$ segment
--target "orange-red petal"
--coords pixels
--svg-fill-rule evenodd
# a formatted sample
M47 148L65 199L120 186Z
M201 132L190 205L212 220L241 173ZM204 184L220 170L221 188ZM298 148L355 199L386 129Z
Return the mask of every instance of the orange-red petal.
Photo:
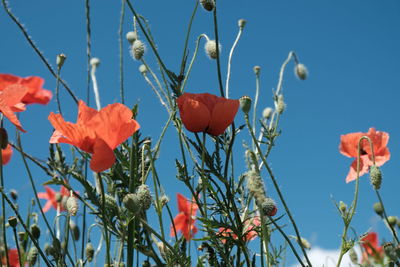
M369 172L369 168L370 166L369 162L368 155L363 155L365 156L360 157L360 166L359 177ZM357 179L357 159L353 161L350 167L350 169L346 178L346 183L348 183L352 181Z
M20 83L25 86L29 88L29 89L26 95L22 98L22 102L27 104L31 104L35 103L45 105L51 100L52 96L52 92L48 90L42 88L42 87L44 83L44 79L41 78L36 76L30 76L32 77L21 78L21 79Z
M201 132L206 131L207 128L211 119L211 110L208 109L206 105L192 97L193 94L185 93L178 98L177 101L181 119L186 129L191 132Z
M101 172L111 168L114 163L116 159L113 151L108 145L108 144L101 139L97 138L95 142L93 148L93 153L92 158L90 162L90 167L93 171L97 172Z
M356 133L352 133L344 135L341 135L341 140L339 148L340 152L344 155L348 157L357 157L358 153L358 143L361 137L367 134L359 132L358 132Z
M174 220L174 224L176 232L180 231L184 228L187 227L187 222L186 224L187 216L182 212L181 212L176 216L175 216ZM171 229L170 234L171 236L175 236L175 231L174 233L173 225L171 225Z
M97 113L98 115L98 111L90 107L88 107L84 101L80 100L78 104L78 115L77 124L84 125L86 125L88 121L90 121Z
M12 154L13 153L12 148L10 144L9 143L5 149L2 149L2 164L5 165L10 161Z
M211 119L208 127L207 132L212 135L217 136L223 133L229 125L231 125L234 119L239 107L239 101L235 100L220 98L218 102L214 107L211 115Z

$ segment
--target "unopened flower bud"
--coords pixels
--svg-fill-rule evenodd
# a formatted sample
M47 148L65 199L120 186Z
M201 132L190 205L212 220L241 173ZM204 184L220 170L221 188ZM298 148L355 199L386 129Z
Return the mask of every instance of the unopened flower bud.
M105 199L105 207L106 211L110 213L111 215L115 215L118 210L118 207L116 201L114 197L108 194L106 194L104 195ZM102 206L102 196L100 196L100 203Z
M382 179L382 175L381 171L379 167L375 165L372 165L370 168L370 181L373 186L375 190L379 190L381 186Z
M162 195L160 199L161 205L163 208L169 201L169 200L168 196L164 195Z
M204 9L208 11L212 11L214 9L215 5L215 1L213 0L200 0L200 2Z
M151 206L152 202L152 198L149 187L147 185L143 184L137 188L136 194L137 194L141 205L143 210L148 210Z
M0 145L1 149L6 149L6 148L8 144L8 135L6 129L1 127L0 130Z
M38 225L36 224L32 224L30 227L30 231L32 235L35 239L39 239L41 232L41 231Z
M75 241L79 240L80 235L80 231L79 227L74 221L70 220L69 225L72 233L72 237Z
M58 238L54 238L52 242L52 246L55 250L57 252L61 251L61 244L59 239Z
M54 255L54 250L52 246L48 243L45 243L44 247L44 251L47 256Z
M282 94L281 94L277 96L279 97L278 98L276 104L276 111L279 113L277 114L282 114L286 107L286 105L284 101L284 98Z
M95 68L99 66L100 64L100 59L95 57L93 58L91 58L90 63L91 66Z
M63 196L60 192L57 192L55 196L56 201L57 203L61 203Z
M131 55L134 59L139 60L141 60L144 54L145 50L145 46L143 42L139 40L137 40L132 44L131 49Z
M384 243L383 246L385 254L388 258L394 261L397 261L397 255L395 249L395 248L391 242L386 242L388 243Z
M345 214L347 209L347 205L342 201L340 201L339 204L339 208L341 212L343 215Z
M217 48L216 41L214 40L207 40L207 41L205 45L205 51L207 55L210 59L216 59L217 57ZM221 45L218 45L218 49L220 53L221 50Z
M268 107L264 109L262 113L263 118L267 120L270 118L273 112L273 109L269 107Z
M355 248L351 248L349 251L349 255L350 259L353 264L357 265L359 264L358 261L358 256L354 249Z
M307 79L308 73L308 71L304 64L298 63L300 64L296 64L295 69L295 73L298 78L302 80L303 80Z
M247 21L243 19L239 19L238 21L238 25L240 29L243 29L245 26L247 22Z
M18 232L17 236L18 234L18 240L22 243L24 241L26 233L21 231L22 232Z
M75 197L71 196L72 197L69 197L66 203L66 208L68 212L71 216L76 216L79 206L77 201Z
M374 202L373 208L377 215L382 216L383 214L383 208L380 202L376 202L375 204Z
M85 248L85 254L88 261L91 262L93 259L94 254L94 250L93 246L90 242L88 243L87 244Z
M239 99L240 105L240 107L242 111L246 114L248 114L251 108L251 105L252 101L250 97L248 96L243 96Z
M137 33L135 31L131 31L126 34L126 38L128 41L128 42L132 44L133 43L138 39Z
M11 216L8 218L8 222L11 227L14 228L17 226L18 222L17 218L15 216Z
M34 246L32 246L29 251L28 253L27 260L28 264L29 262L29 266L34 266L37 260L38 256L38 251L36 247Z
M145 75L146 74L148 70L146 66L146 65L143 64L139 66L139 70L141 74Z
M57 54L56 63L58 68L61 69L66 59L66 55L64 54L59 54L58 56Z
M272 216L276 215L277 211L276 205L274 200L270 198L267 197L261 204L261 210L263 214L268 216Z
M397 217L395 216L388 216L388 224L393 227L397 224Z
M13 201L17 201L18 197L18 193L15 189L11 189L10 191L10 195Z
M257 74L257 77L260 73L261 69L261 67L257 65L253 67L253 70L256 76Z
M126 195L125 196L123 199L123 203L126 208L133 213L136 213L140 211L140 202L137 194L131 193L130 193Z
M311 245L308 241L308 240L302 237L300 238L300 242L299 242L302 247L306 249L311 249Z

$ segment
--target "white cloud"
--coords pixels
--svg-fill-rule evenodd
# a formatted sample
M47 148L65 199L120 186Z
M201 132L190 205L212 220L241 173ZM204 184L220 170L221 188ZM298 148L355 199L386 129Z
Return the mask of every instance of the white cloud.
M307 254L313 266L324 267L335 267L338 260L340 250L329 250L317 247L310 249ZM343 258L341 263L341 267L352 267L357 265L352 264L349 257L348 253L346 253ZM301 267L301 265L300 264L296 264L291 266L292 267Z

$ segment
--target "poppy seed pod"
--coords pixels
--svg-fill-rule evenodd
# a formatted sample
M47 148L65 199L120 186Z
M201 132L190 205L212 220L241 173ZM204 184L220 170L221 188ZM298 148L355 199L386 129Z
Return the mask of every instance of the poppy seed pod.
M13 201L17 201L18 199L18 193L15 189L11 189L10 191L10 195Z
M90 61L90 65L93 67L98 67L100 64L100 59L95 57L93 58L91 58Z
M137 40L132 44L131 49L131 55L134 59L139 60L141 60L145 52L145 46L143 42L139 40Z
M147 185L143 184L137 188L136 195L137 193L137 195L143 210L148 210L151 206L152 202L152 198L149 187Z
M239 99L240 105L240 107L242 111L246 114L248 114L251 108L251 105L252 101L250 97L248 96L243 96Z
M216 59L217 57L217 53L219 52L220 54L221 49L221 45L219 43L218 48L218 52L217 52L217 48L216 41L214 40L207 40L206 44L205 45L205 51L207 55L210 59Z
M215 5L215 1L213 0L200 0L200 2L204 9L208 11L212 11L214 9Z
M36 224L32 224L30 227L30 231L32 235L35 239L39 239L41 232L41 231L38 225Z
M29 262L29 266L34 266L37 260L38 256L38 251L36 247L34 246L32 246L29 251L28 253L27 260L28 264Z
M85 248L85 254L88 261L91 262L93 259L94 253L94 249L92 243L88 242Z
M64 54L60 54L58 55L57 55L56 59L56 63L58 68L61 69L66 59L66 55Z
M383 207L380 202L376 202L375 204L374 202L373 208L375 212L377 215L382 216L383 214Z
M8 145L8 135L6 129L1 127L0 130L0 145L1 149L6 149Z
M268 107L264 109L262 113L263 118L267 120L270 118L271 118L272 112L273 114L273 109L269 107Z
M11 227L14 228L17 226L18 222L17 218L14 216L12 216L8 218L8 222Z
M298 63L300 64L296 64L295 69L295 73L298 78L302 80L303 80L307 79L308 75L308 71L304 64Z
M126 34L126 39L127 39L129 43L133 44L138 38L137 33L135 31L131 31Z
M66 203L66 208L68 212L71 216L76 216L79 206L77 201L75 197L71 196L72 197L69 197Z
M375 190L379 190L381 186L382 179L382 175L381 171L379 167L375 165L372 165L370 168L370 181L373 186Z
M123 199L123 203L126 208L133 213L137 213L141 210L140 203L138 195L133 193L130 193L126 195L125 196Z

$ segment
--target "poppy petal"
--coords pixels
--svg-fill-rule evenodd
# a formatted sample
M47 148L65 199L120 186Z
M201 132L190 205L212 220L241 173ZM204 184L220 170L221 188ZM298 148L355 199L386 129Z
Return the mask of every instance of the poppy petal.
M39 104L46 105L51 100L52 96L52 92L48 90L43 89L42 87L44 83L44 79L40 77L35 76L31 76L31 77L22 78L20 83L25 86L29 88L29 89L26 95L22 98L22 102L28 104L36 103Z
M78 115L77 124L81 124L84 125L97 114L98 114L98 111L92 108L87 106L86 103L81 100L80 100L78 104Z
M217 136L223 133L229 125L231 125L234 119L239 107L239 100L224 99L222 98L215 106L213 110L211 115L211 119L208 127L207 132L212 135Z
M92 158L90 162L90 167L93 171L97 172L101 172L111 168L114 163L116 159L113 151L108 145L108 144L101 139L96 139L96 140L93 147L93 154Z
M359 132L355 133L352 133L344 135L341 135L341 140L339 148L340 152L344 155L348 157L357 157L358 153L358 143L360 138L366 134Z
M20 122L15 114L8 105L7 105L1 95L0 97L0 112L4 114L3 115L9 119L11 123L13 123L20 131L25 132L26 132L22 127L21 123Z
M186 129L191 132L202 132L206 130L209 124L211 117L211 113L207 106L201 102L190 97L191 94L185 93L178 98L177 101L181 119Z
M182 212L180 212L174 219L174 224L176 232L181 231L185 228L187 227L187 216ZM175 231L174 233L173 225L171 225L171 229L170 234L171 236L175 236Z
M354 160L350 167L350 169L346 178L346 183L348 183L352 181L357 179L357 160ZM359 177L369 172L369 163L368 165L369 160L367 155L360 157L360 166Z
M5 165L10 161L12 154L13 153L12 148L10 144L9 143L5 149L2 149L2 161L3 165Z
M18 83L20 81L20 77L14 76L16 75L6 74L0 74L0 91L2 91L8 86L12 84Z

